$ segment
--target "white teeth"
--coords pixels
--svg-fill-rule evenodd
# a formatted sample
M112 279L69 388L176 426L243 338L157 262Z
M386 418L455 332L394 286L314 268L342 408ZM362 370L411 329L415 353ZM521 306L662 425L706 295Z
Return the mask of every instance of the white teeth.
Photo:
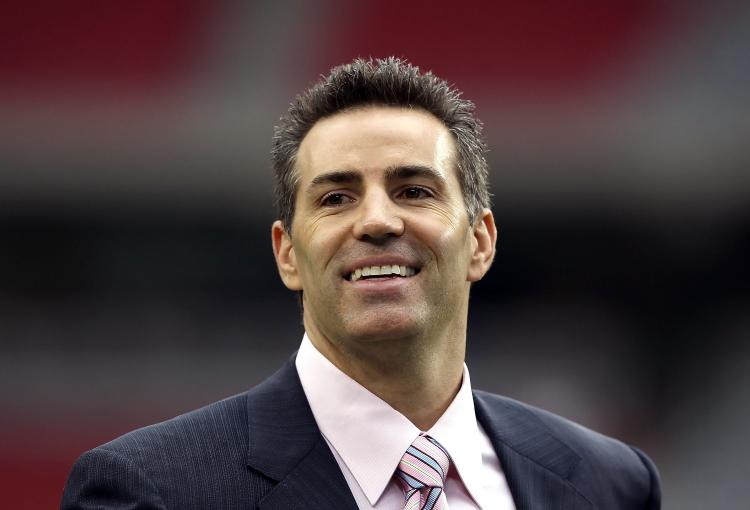
M364 277L372 276L393 275L398 275L404 277L413 276L416 272L415 268L406 266L395 265L386 265L370 266L359 268L350 273L349 278L352 281L356 281Z

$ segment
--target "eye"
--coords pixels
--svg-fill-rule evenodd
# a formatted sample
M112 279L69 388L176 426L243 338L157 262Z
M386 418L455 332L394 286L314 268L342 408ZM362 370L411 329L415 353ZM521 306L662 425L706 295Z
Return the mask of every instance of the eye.
M335 207L344 205L354 200L352 198L343 193L333 192L326 195L322 198L320 202L322 207Z
M412 200L413 199L418 199L429 198L433 196L432 192L425 188L418 186L411 186L403 189L400 194L403 198Z

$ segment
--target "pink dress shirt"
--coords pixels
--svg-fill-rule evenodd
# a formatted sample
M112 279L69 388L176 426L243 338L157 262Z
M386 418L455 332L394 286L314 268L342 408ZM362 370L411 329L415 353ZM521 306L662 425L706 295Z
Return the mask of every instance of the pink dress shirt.
M336 460L360 509L403 510L404 493L392 476L403 454L420 432L408 419L337 368L317 350L305 334L296 359L296 365L304 391L316 421ZM456 397L434 426L427 433L444 446L451 456L452 466L444 487L450 510L479 509L516 510L498 459L489 439L476 419L468 369L464 364L462 385Z

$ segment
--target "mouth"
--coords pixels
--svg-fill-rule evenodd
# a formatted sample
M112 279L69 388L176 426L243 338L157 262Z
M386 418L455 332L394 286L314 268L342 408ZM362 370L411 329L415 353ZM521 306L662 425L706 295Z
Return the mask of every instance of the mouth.
M419 273L420 269L413 266L395 265L374 265L357 268L344 276L346 280L354 282L361 280L365 280L383 278L409 278Z

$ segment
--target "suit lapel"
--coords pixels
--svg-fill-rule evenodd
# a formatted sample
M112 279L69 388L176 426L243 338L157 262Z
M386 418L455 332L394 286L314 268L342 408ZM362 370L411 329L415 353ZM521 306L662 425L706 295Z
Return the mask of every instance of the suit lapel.
M278 482L259 504L258 508L263 510L301 508L310 509L356 509L356 503L334 457L318 428L301 385L293 357L273 376L248 393L248 422L249 436L247 462L249 467Z
M479 420L492 441L513 497L517 510L591 510L592 505L569 481L569 475L580 460L579 456L566 445L551 434L539 419L517 402L481 392L474 392L475 409Z
M278 372L248 393L248 467L278 482L258 505L259 510L303 509L357 509L356 503L333 455L317 427L297 374L293 356ZM580 460L579 456L549 432L536 416L514 401L476 391L474 397L477 417L493 443L508 483L517 510L592 510L592 505L567 479Z

